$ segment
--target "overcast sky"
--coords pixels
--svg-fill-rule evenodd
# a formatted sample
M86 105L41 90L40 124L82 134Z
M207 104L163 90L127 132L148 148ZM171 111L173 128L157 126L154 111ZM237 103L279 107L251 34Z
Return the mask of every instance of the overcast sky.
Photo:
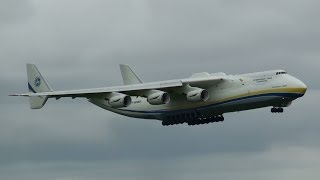
M110 179L124 180L141 179L234 179L261 180L278 179L286 180L299 179L318 180L320 176L320 130L319 112L320 87L319 83L320 51L320 1L316 0L241 0L100 0L0 0L0 83L0 179L17 180L78 180L91 179L95 180ZM120 63L130 64L146 82L187 77L196 72L224 72L234 74L275 69L284 69L305 82L309 87L307 94L287 108L284 114L271 114L269 108L225 115L226 122L194 127L183 126L162 127L160 122L122 117L94 106L84 100L61 99L57 101L51 99L42 110L29 110L29 99L8 97L8 94L27 91L25 63L35 63L53 88L59 90L121 85L122 81L118 65Z

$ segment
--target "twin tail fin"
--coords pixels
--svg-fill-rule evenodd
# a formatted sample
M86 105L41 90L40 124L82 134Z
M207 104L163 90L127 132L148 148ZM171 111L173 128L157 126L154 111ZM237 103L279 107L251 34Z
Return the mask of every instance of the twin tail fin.
M28 88L30 93L50 92L52 91L52 90L48 83L45 80L37 68L36 65L32 64L28 64L26 65L27 69L28 83ZM29 97L30 103L30 108L33 109L40 109L44 106L48 99L48 97L46 96L36 96L32 97Z

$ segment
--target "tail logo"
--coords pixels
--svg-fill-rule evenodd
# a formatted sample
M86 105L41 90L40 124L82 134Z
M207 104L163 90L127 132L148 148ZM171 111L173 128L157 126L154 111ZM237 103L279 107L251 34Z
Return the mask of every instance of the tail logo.
M40 77L36 77L34 81L34 85L37 87L39 87L41 84L41 78Z

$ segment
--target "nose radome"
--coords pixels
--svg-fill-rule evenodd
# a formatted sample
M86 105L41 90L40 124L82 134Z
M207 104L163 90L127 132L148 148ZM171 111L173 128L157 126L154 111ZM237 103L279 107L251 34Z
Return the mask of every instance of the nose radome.
M297 93L302 94L302 96L306 93L307 89L307 85L299 79L293 76L289 75L288 78L289 82L290 81L289 85L290 84L292 88L294 88Z
M301 89L301 91L304 95L307 90L307 85L303 82L301 80L297 79L296 84L297 82L297 88Z

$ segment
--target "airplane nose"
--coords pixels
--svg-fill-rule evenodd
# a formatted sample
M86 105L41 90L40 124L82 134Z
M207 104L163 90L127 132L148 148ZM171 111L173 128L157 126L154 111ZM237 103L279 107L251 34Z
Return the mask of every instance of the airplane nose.
M303 82L301 80L297 80L297 87L302 90L301 91L304 95L306 93L307 89L307 85Z
M291 84L294 89L295 89L297 93L301 95L300 97L304 95L306 93L307 89L307 85L303 82L297 78L293 76L290 76L291 81L290 85Z

